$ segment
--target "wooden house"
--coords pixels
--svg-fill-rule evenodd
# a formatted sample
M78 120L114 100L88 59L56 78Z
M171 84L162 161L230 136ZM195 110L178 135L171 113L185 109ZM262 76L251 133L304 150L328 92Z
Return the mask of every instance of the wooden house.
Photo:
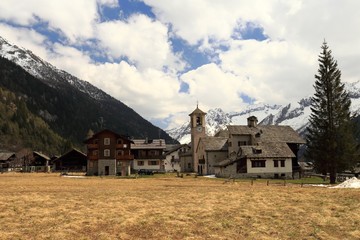
M118 134L110 130L106 129L96 133L83 142L87 145L87 175L118 175L125 176L130 174L130 167L132 160L133 162L134 157L131 153L130 148L133 141L127 137L123 135Z
M31 152L23 155L20 159L20 160L23 164L23 171L26 172L49 172L50 170L50 164L49 166L50 157L40 152L34 151Z
M69 151L61 156L53 160L53 171L80 172L86 172L87 162L87 155L84 153L74 148Z
M11 152L0 152L0 172L6 172L11 171L11 162L15 160L15 153Z

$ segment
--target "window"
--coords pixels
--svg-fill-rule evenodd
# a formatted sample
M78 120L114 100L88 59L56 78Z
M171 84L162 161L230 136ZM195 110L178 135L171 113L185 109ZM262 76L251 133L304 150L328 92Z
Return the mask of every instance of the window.
M150 161L149 160L148 165L159 165L158 161Z
M243 146L247 145L247 142L245 141L238 141L238 146Z
M281 167L285 167L285 160L280 160L281 166Z
M124 151L122 150L118 150L117 153L118 156L123 156L124 155Z
M110 138L104 138L104 145L110 145Z
M122 144L123 143L122 139L117 139L117 144Z
M191 169L191 163L188 163L188 169Z
M278 160L274 160L274 167L279 167Z
M105 149L104 151L104 155L105 157L109 157L110 155L110 150L109 149Z
M251 164L252 168L261 168L266 167L266 163L265 165L266 160L254 160L250 162L252 163Z
M232 147L232 142L227 143L229 144L229 147Z
M93 143L96 144L98 144L98 139L94 139Z
M137 161L137 165L140 166L144 166L144 161Z

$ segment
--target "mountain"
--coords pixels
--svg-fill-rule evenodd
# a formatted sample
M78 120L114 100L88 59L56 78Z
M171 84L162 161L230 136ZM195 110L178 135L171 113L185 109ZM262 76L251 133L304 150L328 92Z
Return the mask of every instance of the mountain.
M299 134L303 136L305 132L311 112L310 106L311 102L310 97L304 97L296 103L289 103L285 105L276 105L262 104L250 105L245 109L243 111L226 113L221 109L218 108L207 110L206 121L207 134L210 136L214 135L219 129L225 129L227 125L243 125L247 124L247 118L250 116L255 116L259 119L259 124L268 125L288 125L295 129ZM345 83L345 87L352 101L351 110L355 117L360 114L360 81L352 83ZM177 128L167 130L170 136L182 143L186 143L190 142L190 126L188 122ZM357 122L360 122L360 117L358 117Z
M87 82L80 79L62 70L60 70L35 55L30 51L10 44L4 39L0 37L0 87L12 92L25 100L27 107L33 114L42 118L50 127L53 131L62 137L75 143L80 146L90 128L95 132L105 128L110 129L119 133L135 138L162 138L169 142L175 141L164 131L155 126L143 118L137 113L123 103Z

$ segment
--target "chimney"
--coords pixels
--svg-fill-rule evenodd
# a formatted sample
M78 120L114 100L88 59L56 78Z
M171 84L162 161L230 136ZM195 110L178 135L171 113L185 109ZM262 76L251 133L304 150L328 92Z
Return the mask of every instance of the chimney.
M247 118L248 127L257 127L257 123L258 121L256 117L254 116L250 116L252 117Z

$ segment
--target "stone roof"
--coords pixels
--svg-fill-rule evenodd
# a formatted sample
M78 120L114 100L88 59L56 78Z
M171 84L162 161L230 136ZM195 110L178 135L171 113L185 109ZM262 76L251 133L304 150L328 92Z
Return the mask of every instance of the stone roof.
M203 137L200 139L200 143L201 141L205 147L205 151L227 151L227 138L223 137Z
M252 145L240 146L240 150L237 156L233 158L229 158L222 161L217 164L217 166L227 166L242 159L256 159L260 158L264 159L269 158L274 159L287 158L291 158L295 157L295 155L291 150L286 143L280 142L270 142L266 143L261 143L258 145Z
M243 157L250 158L289 158L296 157L286 143L280 142L274 143L276 142L271 142L267 143L262 143L258 145L254 146L250 145L246 146L241 146L240 149L240 158L245 158Z
M230 135L247 135L258 136L260 142L276 142L295 143L304 144L305 140L301 138L297 132L289 126L271 125L257 125L257 127L251 127L244 125L229 125L227 127Z
M188 115L191 116L189 115L201 114L206 115L206 113L199 109L198 106L197 107L193 112Z

